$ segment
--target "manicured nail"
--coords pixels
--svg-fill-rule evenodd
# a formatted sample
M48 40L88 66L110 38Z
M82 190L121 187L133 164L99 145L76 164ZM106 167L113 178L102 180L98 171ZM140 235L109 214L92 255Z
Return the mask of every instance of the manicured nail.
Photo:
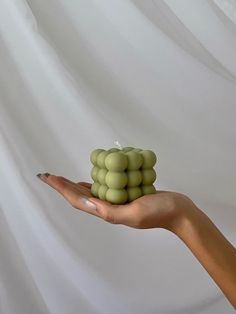
M50 174L48 173L42 173L44 174L39 173L38 175L37 173L37 176L41 181L46 182L46 180Z
M47 177L51 175L49 173L45 173L44 172L43 176Z
M40 180L41 178L41 173L40 173L36 175Z
M93 209L96 209L96 205L88 200L86 197L83 197L82 199L83 203L84 203L89 207Z
M47 178L51 175L48 173L43 173L43 175L42 173L40 177L41 179L42 180L44 181L47 182Z

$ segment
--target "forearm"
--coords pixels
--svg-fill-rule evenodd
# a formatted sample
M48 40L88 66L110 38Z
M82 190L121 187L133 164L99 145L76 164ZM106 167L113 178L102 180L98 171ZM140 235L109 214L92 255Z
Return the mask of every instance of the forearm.
M223 235L208 217L201 210L196 207L188 211L184 214L178 227L175 231L176 235L186 244L202 265L220 288L225 295L236 309L236 250L228 240Z

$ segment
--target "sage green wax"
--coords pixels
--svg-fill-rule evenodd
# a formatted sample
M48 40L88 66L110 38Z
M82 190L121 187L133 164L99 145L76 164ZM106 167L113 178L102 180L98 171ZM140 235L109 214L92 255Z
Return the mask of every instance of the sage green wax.
M156 179L156 173L154 169L145 169L141 171L142 175L142 184L145 185L152 185Z
M99 199L104 200L106 200L106 193L108 189L108 186L106 185L100 185L100 186L98 190L98 195Z
M98 190L100 186L101 185L97 182L94 182L91 187L91 193L93 196L98 197Z
M135 187L141 184L142 180L142 175L141 171L137 170L132 170L134 171L129 171L125 172L127 173L127 179L128 179L127 183L127 187Z
M156 193L156 190L154 186L152 185L142 185L141 188L143 195L154 194Z
M108 150L100 149L95 149L90 155L90 160L93 165L90 174L94 182L91 187L91 194L95 197L97 197L102 200L105 200L113 204L125 204L126 202L130 202L144 195L157 193L154 185L153 185L156 179L156 173L153 168L157 160L155 153L150 150L143 150L140 148L126 147L119 149L114 147Z
M95 149L90 155L90 160L92 164L96 166L97 164L97 157L100 152L105 151L104 149Z
M127 191L124 189L108 189L106 195L106 200L111 203L116 204L124 204L126 203L128 198Z
M127 168L128 162L128 160L126 154L119 152L112 152L114 153L109 153L109 154L105 159L105 164L106 168L110 171L117 172L123 171ZM98 157L99 158L100 154Z
M109 153L114 152L121 151L117 148L112 148L108 150Z
M124 189L111 189L109 188L106 193L106 200L114 204L125 204L127 202L128 196L127 191Z
M153 168L157 160L156 156L154 152L150 150L143 150L139 152L143 156L143 160L142 169L148 169Z
M143 150L139 148L138 148L136 148L131 151L135 152L139 152Z
M126 155L128 159L128 163L127 170L137 170L142 166L143 162L143 158L141 154L137 152L134 152L133 150L131 151L126 152Z
M125 152L126 152L130 151L134 149L133 147L125 147L121 149Z
M100 152L97 156L97 165L101 168L106 168L105 164L105 160L106 158L109 154L113 154L108 152L108 151L104 151Z
M104 185L106 184L105 182L105 178L108 172L108 170L104 168L102 168L98 170L97 176L97 180L100 184Z
M94 166L91 171L91 176L94 181L97 181L97 177L98 171L101 169L99 167L95 166Z
M142 191L140 187L130 187L126 189L128 196L128 201L132 201L142 196L143 195Z
M109 188L116 189L121 189L125 187L127 183L128 179L127 178L127 174L124 172L118 172L108 171L107 176L106 174L105 182Z

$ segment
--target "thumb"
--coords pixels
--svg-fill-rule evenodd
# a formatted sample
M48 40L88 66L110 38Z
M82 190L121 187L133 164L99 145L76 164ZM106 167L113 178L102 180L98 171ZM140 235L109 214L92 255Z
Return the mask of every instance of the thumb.
M98 198L92 197L88 197L89 201L93 202L95 204L101 204L102 201L102 203L106 201L101 200Z
M122 214L121 211L121 206L117 205L114 205L106 201L101 200L97 198L90 197L89 200L91 202L95 204L96 206L96 210L100 217L104 220L111 223L116 224L121 223Z
M98 198L91 197L87 199L89 200L89 201L96 205L96 211L101 214L105 212L104 211L108 210L108 207L110 207L113 205L106 201L104 201Z

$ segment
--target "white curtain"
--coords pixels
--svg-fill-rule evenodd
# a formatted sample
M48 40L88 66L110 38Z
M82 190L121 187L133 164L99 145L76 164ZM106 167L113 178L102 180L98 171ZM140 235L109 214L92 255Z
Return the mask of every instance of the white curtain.
M220 290L185 245L174 235L162 229L137 230L120 225L114 225L75 209L59 194L36 178L36 174L42 171L64 176L74 181L91 181L89 155L94 148L112 148L117 139L122 145L151 149L158 155L156 188L182 192L190 196L197 205L204 210L232 243L236 245L236 205L235 198L236 166L236 0L230 0L0 0L0 314L91 314L95 313L110 314L215 314L234 313L233 309Z

